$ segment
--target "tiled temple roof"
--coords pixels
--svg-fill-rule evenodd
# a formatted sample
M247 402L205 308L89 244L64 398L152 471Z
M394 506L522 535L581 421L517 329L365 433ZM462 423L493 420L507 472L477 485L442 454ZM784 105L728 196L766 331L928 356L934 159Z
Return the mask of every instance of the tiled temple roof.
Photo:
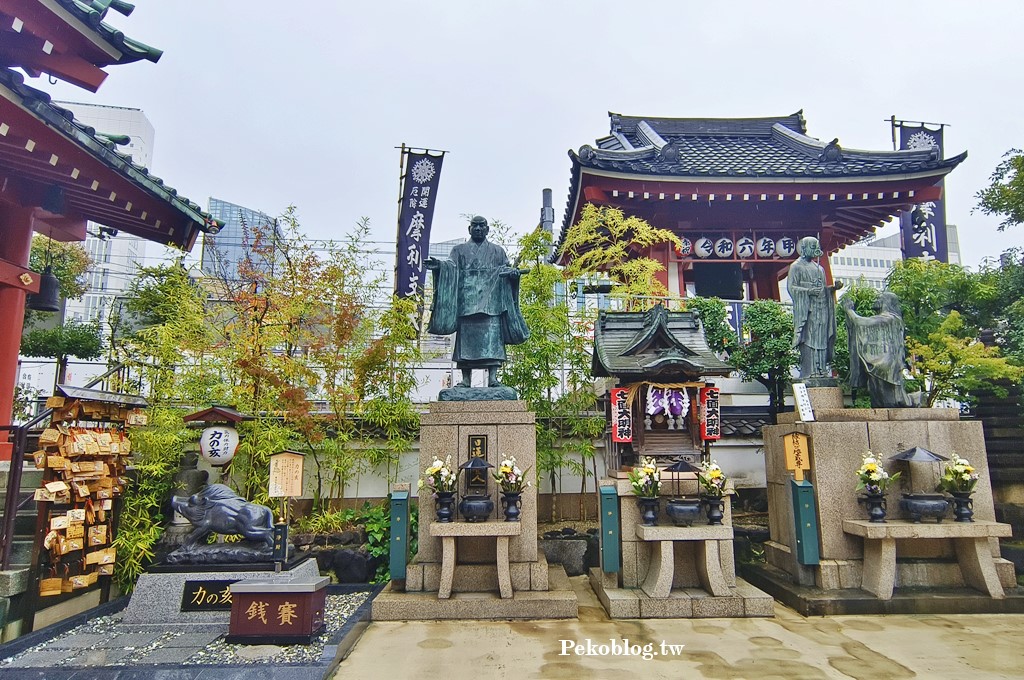
M595 327L593 375L598 377L613 376L624 382L660 377L664 378L693 379L703 376L728 375L733 369L719 359L707 346L699 320L692 312L669 312L660 304L645 312L602 312Z
M733 119L701 119L628 117L612 113L610 134L569 154L574 161L586 168L636 174L701 178L711 177L734 178L842 178L907 174L956 166L966 154L942 160L937 149L890 151L871 151L841 148L837 140L826 143L806 135L806 124L801 111L786 117Z
M130 155L119 151L114 141L75 119L71 111L55 105L48 94L25 84L23 74L7 69L0 68L0 87L13 93L14 103L21 106L80 150L92 157L155 200L167 204L178 217L178 224L185 227L165 234L172 225L160 226L133 224L127 212L122 223L111 223L111 219L93 215L82 194L66 193L71 207L89 219L152 240L164 243L170 242L182 247L189 247L197 230L215 233L222 226L193 201L179 195L175 189L165 185L161 179L152 175L146 167L134 163ZM51 167L44 158L33 172L39 181L62 183L73 182L56 167ZM19 154L19 163L31 158L31 151L27 155L24 149L11 149L8 153ZM17 133L16 129L11 125L12 134Z

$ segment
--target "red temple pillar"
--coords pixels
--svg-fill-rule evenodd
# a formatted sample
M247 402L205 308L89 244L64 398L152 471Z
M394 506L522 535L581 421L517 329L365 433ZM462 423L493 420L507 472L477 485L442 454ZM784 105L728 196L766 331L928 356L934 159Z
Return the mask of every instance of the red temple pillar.
M14 395L17 377L18 360L23 326L26 296L25 289L8 283L0 282L0 319L6 320L0 335L0 426L12 423ZM33 230L33 210L29 208L19 208L8 205L0 205L0 259L9 265L24 268L28 266ZM0 437L0 460L11 460L12 448L5 431Z

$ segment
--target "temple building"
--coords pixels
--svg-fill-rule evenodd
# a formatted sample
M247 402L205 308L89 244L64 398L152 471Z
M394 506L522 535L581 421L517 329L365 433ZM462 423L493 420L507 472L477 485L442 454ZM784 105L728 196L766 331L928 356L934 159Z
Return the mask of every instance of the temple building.
M780 298L780 283L798 254L796 245L802 237L817 237L826 256L820 260L830 284L834 281L829 255L863 241L892 218L920 203L941 198L943 178L966 157L966 153L944 160L937 149L886 151L845 150L836 138L826 143L809 136L802 111L783 117L722 119L633 117L610 113L610 133L570 154L572 168L568 200L552 260L565 266L573 254L560 252L567 230L579 220L585 204L612 207L679 235L683 247L656 246L641 253L658 261L666 268L658 275L671 296L711 296L729 300L730 324L738 326L744 301ZM772 421L762 387L742 381L708 351L697 325L687 312L601 312L595 331L594 376L608 376L609 431L604 456L610 470L630 465L639 456L696 461L703 455L718 458L739 487L765 487L760 428ZM712 438L703 431L707 409L701 396L714 384L717 430Z
M817 236L826 255L863 239L887 221L920 202L941 198L941 179L967 157L965 153L943 160L938 149L879 151L844 149L836 138L826 143L809 136L802 112L783 117L718 119L636 117L610 113L610 134L569 154L572 164L570 190L558 244L568 228L579 220L584 204L614 207L679 235L683 248L657 247L647 254L666 266L660 277L672 295L716 296L727 299L779 299L779 282L796 256L796 243L805 236ZM561 254L555 260L564 265L571 255ZM821 260L831 283L828 258Z
M216 232L221 226L194 203L182 197L118 147L132 143L130 138L105 134L76 120L72 112L53 103L48 94L25 84L25 77L15 67L34 77L43 73L95 92L106 77L105 67L142 60L157 61L162 52L126 37L123 32L105 22L109 9L128 15L134 7L124 2L87 4L70 0L9 0L0 9L0 315L8 324L0 336L0 426L11 422L14 389L26 294L40 292L40 274L27 269L33 232L62 241L84 241L89 221L152 241L189 250L201 231ZM0 460L10 459L12 448L9 442L0 441Z

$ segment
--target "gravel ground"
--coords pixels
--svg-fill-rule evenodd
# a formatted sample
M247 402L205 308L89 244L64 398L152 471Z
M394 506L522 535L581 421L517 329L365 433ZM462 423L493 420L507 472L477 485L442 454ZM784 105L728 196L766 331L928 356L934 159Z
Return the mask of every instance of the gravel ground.
M264 664L288 664L315 663L320 661L328 640L338 632L369 595L369 591L344 594L328 595L326 599L326 629L309 645L256 645L226 644L224 638L226 625L169 630L162 630L156 627L122 624L122 613L95 618L56 637L0 661L0 669L18 667L132 666L159 663L173 663L185 665Z

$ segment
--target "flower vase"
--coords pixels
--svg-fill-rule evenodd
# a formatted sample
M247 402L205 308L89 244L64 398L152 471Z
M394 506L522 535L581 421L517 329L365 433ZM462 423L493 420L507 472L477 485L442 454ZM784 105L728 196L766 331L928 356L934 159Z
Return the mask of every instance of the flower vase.
M720 496L705 496L703 500L706 510L706 514L709 525L722 525L724 517L724 499Z
M954 516L956 522L973 522L973 501L971 497L971 492L952 492L954 507Z
M435 501L436 521L443 523L449 523L453 521L455 514L455 491L437 491Z
M522 492L502 492L502 503L505 522L520 522L522 499Z
M644 526L656 526L659 509L659 497L637 497L637 504L641 514L641 521Z
M858 498L858 502L867 505L869 521L873 523L885 523L886 511L886 499L884 494L863 494Z

